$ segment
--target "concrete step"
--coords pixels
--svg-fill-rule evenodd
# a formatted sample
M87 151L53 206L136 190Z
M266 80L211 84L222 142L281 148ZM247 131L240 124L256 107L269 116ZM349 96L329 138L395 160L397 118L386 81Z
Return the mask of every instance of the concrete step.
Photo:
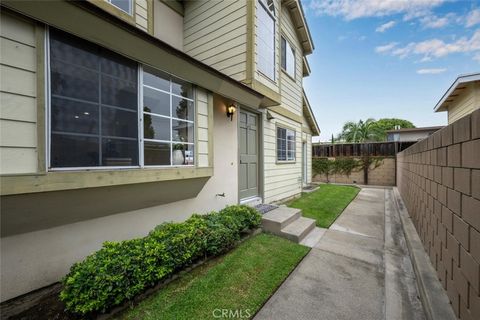
M289 224L281 230L281 236L282 236L292 241L299 243L305 238L307 234L315 228L315 220L310 218L300 217Z
M300 243L301 244L308 247L312 248L318 243L325 233L327 229L323 228L315 227L314 229L310 231Z
M299 209L284 207L280 207L268 212L262 216L262 226L265 231L278 235L281 235L281 230L294 221L301 217L301 210Z

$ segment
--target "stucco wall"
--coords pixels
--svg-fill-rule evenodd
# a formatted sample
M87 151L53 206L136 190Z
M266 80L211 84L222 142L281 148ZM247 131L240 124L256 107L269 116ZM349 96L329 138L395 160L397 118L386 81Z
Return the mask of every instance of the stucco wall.
M165 221L180 221L185 219L193 213L204 213L222 208L229 204L234 204L238 202L237 149L237 130L236 121L231 121L225 117L225 104L219 97L214 96L214 155L214 175L207 181L197 197L171 203L79 222L43 230L1 238L1 302L6 300L53 283L66 274L73 263L82 259L87 255L100 248L104 241L114 241L143 236L157 225ZM104 190L105 197L109 195L108 190ZM215 196L225 192L225 197ZM68 215L68 207L65 207L65 214ZM98 188L98 192L102 192L102 188ZM160 188L157 193L163 193Z
M395 186L395 158L384 158L378 163L378 167L372 164L369 171L368 176L368 185L391 186ZM317 175L313 177L313 181L320 182L342 183L351 184L365 184L364 178L364 174L363 170L354 170L350 175L340 174L333 174L329 175L329 179L324 175Z
M398 155L397 186L433 266L436 270L438 277L447 293L457 317L463 319L480 319L480 109L464 117L434 134L429 138L415 144Z

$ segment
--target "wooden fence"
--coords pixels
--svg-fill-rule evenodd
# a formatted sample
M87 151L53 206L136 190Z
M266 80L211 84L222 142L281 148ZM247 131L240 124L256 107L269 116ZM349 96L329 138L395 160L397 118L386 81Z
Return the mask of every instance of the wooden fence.
M364 156L385 157L395 157L397 153L402 151L417 142L395 142L380 142L358 143L350 143L328 144L321 143L313 144L312 149L312 158L325 157L360 157Z

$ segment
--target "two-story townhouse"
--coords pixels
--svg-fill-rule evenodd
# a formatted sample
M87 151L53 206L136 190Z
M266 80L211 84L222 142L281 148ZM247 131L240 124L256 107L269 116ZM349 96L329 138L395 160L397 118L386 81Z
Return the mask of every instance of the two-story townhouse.
M99 248L104 241L114 241L143 236L156 225L166 221L182 221L195 212L203 213L241 202L271 202L298 195L303 184L311 181L311 136L320 133L302 86L302 78L310 72L305 56L313 49L299 1L217 1L106 0L68 1L49 1L2 1L0 21L1 56L0 61L1 285L1 302L57 282L73 264Z

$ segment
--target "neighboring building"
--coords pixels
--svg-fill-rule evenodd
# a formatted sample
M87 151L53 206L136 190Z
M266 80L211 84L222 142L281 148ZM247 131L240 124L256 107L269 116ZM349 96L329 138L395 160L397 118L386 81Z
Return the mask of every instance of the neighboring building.
M311 182L311 138L320 132L302 86L302 78L310 73L306 57L314 49L299 0L216 1L94 0L88 1L2 1L0 22L1 56L0 118L1 230L1 302L58 281L74 262L99 249L104 241L114 241L143 236L156 225L166 221L182 221L195 212L204 213L230 204L272 202L300 195L303 186ZM234 108L236 112L227 117L227 110Z
M450 87L437 104L434 109L435 112L440 112L447 111L448 115L448 125L480 108L480 73L471 73L473 74L460 75Z
M404 142L410 142L423 140L435 132L443 128L443 126L436 126L432 127L428 127L408 128L403 128L392 130L386 130L387 136L387 141Z

